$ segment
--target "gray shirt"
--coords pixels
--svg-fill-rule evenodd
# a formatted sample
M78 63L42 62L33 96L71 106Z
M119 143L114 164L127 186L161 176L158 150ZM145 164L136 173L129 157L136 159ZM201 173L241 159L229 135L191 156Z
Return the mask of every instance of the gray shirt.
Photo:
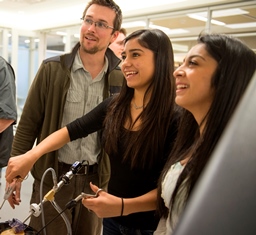
M65 126L72 121L82 116L90 111L100 103L103 101L103 94L105 74L106 74L108 67L108 60L105 56L105 63L100 73L93 79L88 71L84 68L78 51L75 58L71 72L71 81L67 96L66 102L64 107L64 111L62 123L62 127ZM87 160L90 165L97 163L97 157L101 150L100 141L97 133L92 133L88 137L76 140L69 143L64 146L58 151L59 161L69 164L73 164L76 160L77 161Z
M17 119L16 100L16 92L15 79L14 72L8 63L1 57L0 58L0 119L10 119L15 120Z
M7 119L14 120L14 124L17 120L16 97L15 74L10 64L8 64L1 56L0 59L0 121L1 123L1 119ZM0 132L0 168L6 166L10 156L10 154L13 138L13 126L11 125L5 129L1 134Z

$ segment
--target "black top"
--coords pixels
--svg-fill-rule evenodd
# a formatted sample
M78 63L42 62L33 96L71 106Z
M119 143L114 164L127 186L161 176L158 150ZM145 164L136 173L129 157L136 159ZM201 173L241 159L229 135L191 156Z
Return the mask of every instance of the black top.
M111 175L108 187L108 192L113 195L125 198L131 198L140 196L156 188L158 179L167 157L169 153L177 133L177 126L176 119L175 117L173 123L170 127L167 138L165 142L165 156L159 156L158 160L155 163L153 168L147 168L143 169L139 167L135 168L131 168L131 165L129 161L123 161L123 155L127 141L138 133L135 131L129 131L124 128L123 127L121 137L118 141L118 155L108 153L109 155L111 166ZM71 141L86 136L91 133L99 130L103 128L103 122L107 112L107 108L112 98L108 98L86 115L67 125L67 127ZM135 213L125 216L112 218L119 223L130 228L148 230L155 230L159 221L155 217L155 211L147 212Z

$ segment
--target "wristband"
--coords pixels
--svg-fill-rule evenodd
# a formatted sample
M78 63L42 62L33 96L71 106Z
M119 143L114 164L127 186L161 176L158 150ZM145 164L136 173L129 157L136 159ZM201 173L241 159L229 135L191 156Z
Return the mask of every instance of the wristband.
M121 215L119 216L123 216L124 203L124 199L122 197L121 200Z

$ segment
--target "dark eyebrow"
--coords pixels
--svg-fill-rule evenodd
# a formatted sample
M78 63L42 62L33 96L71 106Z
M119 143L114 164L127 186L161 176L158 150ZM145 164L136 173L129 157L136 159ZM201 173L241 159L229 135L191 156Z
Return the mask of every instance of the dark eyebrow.
M100 19L95 22L103 22L108 24L108 22L107 21L103 19ZM92 19L94 18L90 15L85 15L85 18L87 18L87 17Z
M188 58L188 59L192 59L196 57L198 57L205 61L206 61L205 58L200 55L196 55L198 54L194 55L193 55Z
M143 52L145 52L141 49L134 48L136 49L130 49L127 53L130 53L138 51ZM126 50L125 52L124 50L121 54L122 55L126 54Z
M141 49L140 49L134 48L136 49L131 49L129 50L130 54L132 52L140 51L141 52L145 52Z

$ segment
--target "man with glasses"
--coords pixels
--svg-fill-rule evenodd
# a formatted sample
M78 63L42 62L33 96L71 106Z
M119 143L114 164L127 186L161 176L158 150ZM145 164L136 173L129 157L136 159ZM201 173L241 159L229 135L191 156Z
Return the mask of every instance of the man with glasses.
M35 139L38 143L50 134L75 119L87 113L103 100L111 95L119 92L123 81L123 76L120 70L116 69L120 61L108 47L117 37L121 26L122 18L122 13L118 5L113 0L91 0L83 12L80 34L80 41L73 49L71 53L47 59L42 64L30 88L29 92L17 130L14 140L11 156L15 157L32 149ZM100 145L100 133L95 133L85 138L71 142L59 150L45 155L36 162L31 172L34 178L33 191L30 203L40 203L40 182L45 171L50 167L54 169L59 177L68 172L75 161L85 161L89 166L83 168L73 177L68 185L64 185L55 195L55 201L60 208L64 209L66 204L72 199L76 198L81 192L92 193L88 182L92 182L105 189L108 183L101 169L106 169L105 158L99 157L103 155ZM73 209L65 211L72 226L72 234L99 235L101 231L102 221L93 213L88 211L80 202ZM66 226L61 216L55 218L58 213L49 202L43 203L45 224L54 219L52 223L46 226L47 235L67 234ZM43 183L43 196L53 188L53 180L49 173ZM41 215L36 218L33 214L30 220L30 226L38 231L42 228ZM20 190L16 186L15 197L9 197L9 202L12 207L20 203Z

